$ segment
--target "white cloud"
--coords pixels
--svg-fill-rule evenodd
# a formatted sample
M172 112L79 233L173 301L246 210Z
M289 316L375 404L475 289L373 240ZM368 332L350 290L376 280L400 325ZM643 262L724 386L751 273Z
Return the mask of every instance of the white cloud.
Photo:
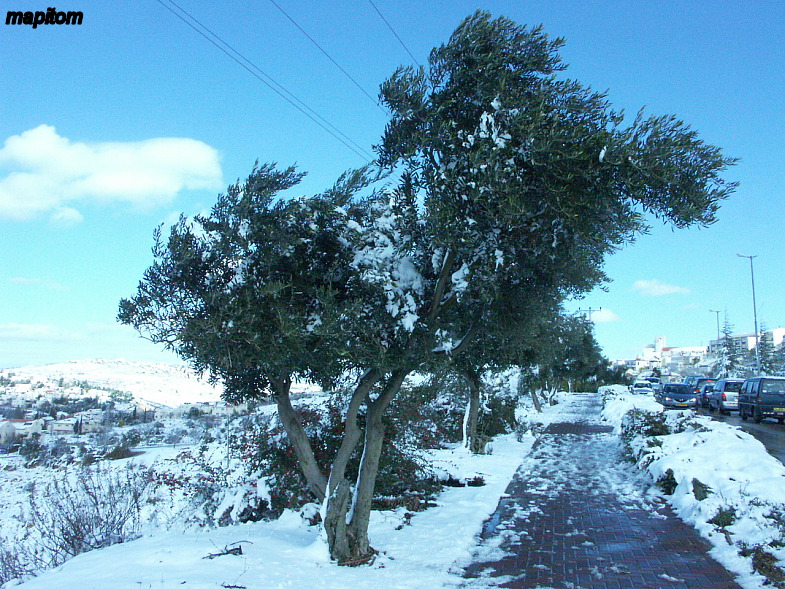
M621 319L618 315L611 310L602 308L596 311L592 311L591 318L594 323L607 323L620 321Z
M217 151L205 143L190 138L156 138L135 142L81 143L59 136L53 126L40 126L8 138L0 151L0 166L6 174L0 176L0 217L12 220L27 220L46 214L55 222L70 224L81 221L82 215L73 205L85 202L112 203L126 203L139 207L150 207L169 203L184 189L221 189L222 174Z
M633 285L633 289L647 296L662 296L672 294L690 294L690 290L686 288L678 286L665 284L655 279L656 280L638 280Z

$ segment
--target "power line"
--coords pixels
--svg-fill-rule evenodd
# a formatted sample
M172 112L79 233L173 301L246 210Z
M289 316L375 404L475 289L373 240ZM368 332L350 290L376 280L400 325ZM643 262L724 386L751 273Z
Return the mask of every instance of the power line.
M370 163L375 158L350 138L325 119L292 93L240 53L210 29L172 0L155 0L200 35L277 94L353 152ZM174 6L200 27L198 28L179 13L171 8L165 1ZM209 37L205 31L214 38Z
M417 66L421 68L420 64L390 24L387 20L379 10L372 0L369 0L369 2L373 7L379 16L384 22Z
M312 37L274 0L269 0L295 27L319 49L353 84L367 97L372 101L374 105L387 115L387 112L379 105L378 101L371 96L341 65Z

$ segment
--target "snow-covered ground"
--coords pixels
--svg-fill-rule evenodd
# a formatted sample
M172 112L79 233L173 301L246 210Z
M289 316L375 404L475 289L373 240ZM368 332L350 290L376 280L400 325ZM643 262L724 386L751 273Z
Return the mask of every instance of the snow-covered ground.
M434 451L433 464L459 478L484 477L485 486L448 488L437 497L437 506L416 514L407 523L404 510L374 512L371 528L372 543L381 551L372 567L337 567L329 561L324 542L317 527L307 525L297 512L287 512L278 521L253 523L211 529L152 529L141 539L80 555L60 566L24 583L26 589L154 588L184 586L194 588L214 588L224 586L241 586L251 588L303 587L338 588L352 587L426 588L456 584L460 581L459 572L476 541L484 520L494 509L519 463L533 445L534 437L527 434L520 443L511 435L494 439L493 455L472 456L460 448ZM241 546L244 554L205 558L234 546Z
M375 512L371 527L372 544L381 551L371 567L338 567L330 562L318 528L307 525L297 512L287 512L278 521L242 524L216 528L148 526L142 538L81 555L22 584L25 589L162 588L181 586L195 588L240 587L251 589L306 586L330 589L349 586L413 589L461 585L460 570L468 563L485 519L492 513L518 465L534 457L528 453L536 439L528 433L520 442L510 435L494 439L492 455L472 456L457 447L433 452L431 458L436 467L464 479L483 476L486 486L448 488L436 498L437 506L407 517L404 510ZM765 579L752 571L752 557L739 555L740 549L761 546L781 560L785 555L775 544L784 537L785 519L785 467L769 456L757 440L733 427L685 412L673 412L666 414L667 425L678 433L662 436L654 444L642 435L629 440L631 448L640 456L639 467L651 473L650 484L671 470L676 484L674 493L667 498L682 518L691 523L715 545L712 555L734 573L745 588L763 587ZM619 388L607 390L603 418L620 432L624 416L632 407L659 414L663 409L649 397L630 395ZM569 395L560 394L561 404L548 408L536 419L544 425L570 418ZM624 481L608 481L622 499L641 504L647 490ZM733 508L733 521L709 523L719 512ZM694 478L708 488L705 498L696 498ZM243 554L209 557L239 545Z

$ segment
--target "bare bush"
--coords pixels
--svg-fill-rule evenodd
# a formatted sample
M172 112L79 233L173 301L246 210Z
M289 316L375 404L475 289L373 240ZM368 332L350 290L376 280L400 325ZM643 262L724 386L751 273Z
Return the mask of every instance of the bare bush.
M17 543L0 538L0 584L3 584L13 579L17 579L32 575L35 572L36 554L26 550L21 549Z
M30 524L42 533L35 551L46 556L47 566L56 566L78 554L133 539L138 536L141 523L141 513L150 481L149 473L144 469L131 466L119 470L100 466L80 467L76 472L66 473L43 486L34 486L30 492Z

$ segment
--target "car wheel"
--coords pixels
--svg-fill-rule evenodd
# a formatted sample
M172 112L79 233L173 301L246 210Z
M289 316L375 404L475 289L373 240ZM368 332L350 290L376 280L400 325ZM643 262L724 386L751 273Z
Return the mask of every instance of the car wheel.
M743 421L747 421L747 414L744 408L740 406L739 411L739 415L741 420Z
M755 408L753 412L753 420L755 423L759 423L763 420L763 416L759 408Z

